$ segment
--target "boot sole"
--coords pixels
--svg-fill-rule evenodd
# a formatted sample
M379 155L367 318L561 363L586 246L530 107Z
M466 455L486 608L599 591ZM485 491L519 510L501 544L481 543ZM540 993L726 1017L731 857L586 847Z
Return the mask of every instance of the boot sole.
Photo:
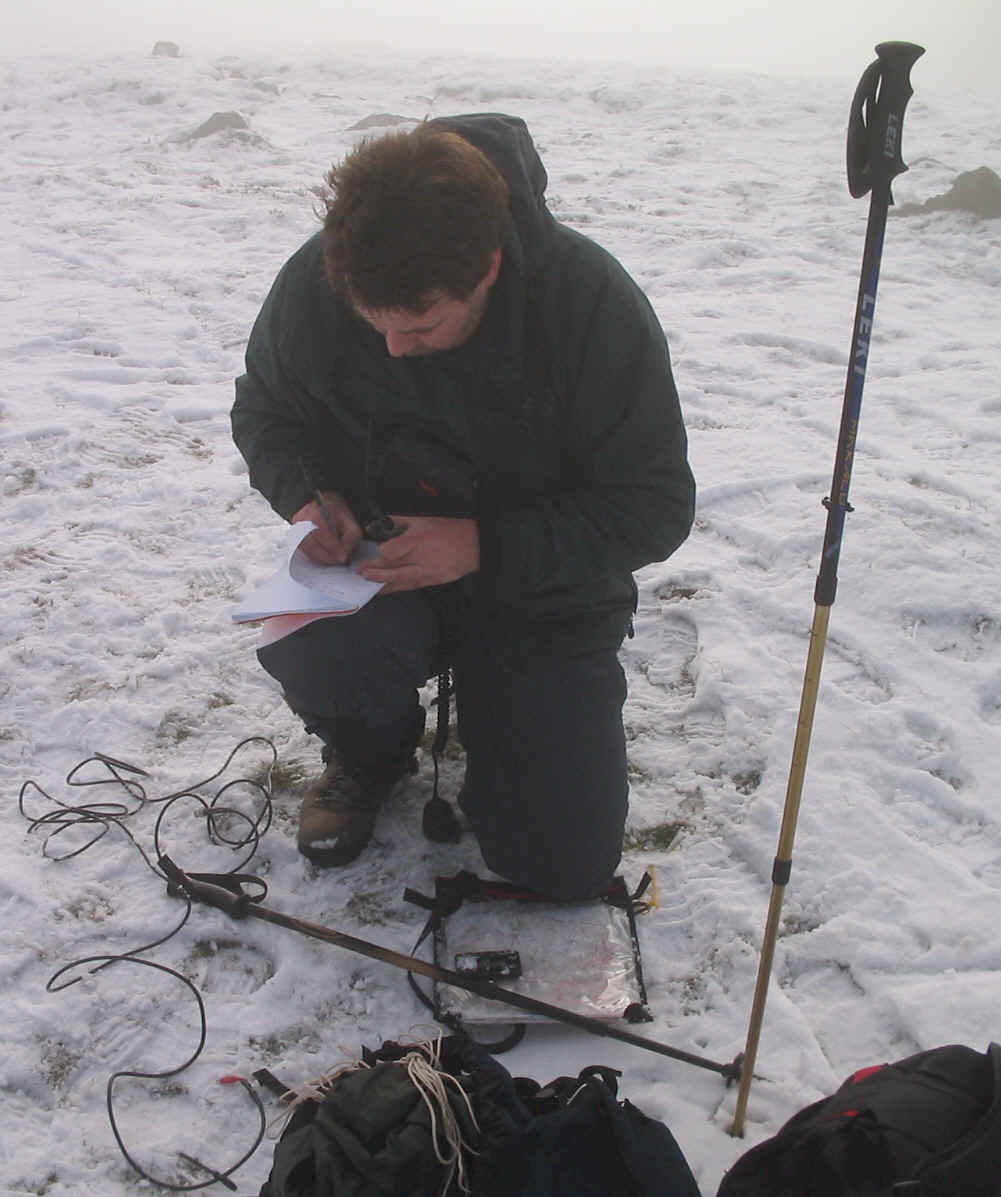
M363 842L355 845L339 845L332 848L322 848L299 844L298 849L300 853L316 866L320 868L339 867L353 862L362 852L371 840L367 839Z

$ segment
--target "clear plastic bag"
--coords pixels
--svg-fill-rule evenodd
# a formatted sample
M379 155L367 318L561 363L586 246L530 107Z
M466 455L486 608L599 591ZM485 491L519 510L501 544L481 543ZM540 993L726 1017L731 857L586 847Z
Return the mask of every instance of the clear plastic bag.
M601 900L549 903L536 901L496 900L485 902L466 902L440 922L435 932L435 961L441 968L456 970L458 959L486 953L518 952L522 975L514 980L497 976L494 982L503 988L593 1019L610 1020L626 1017L628 1010L645 1007L646 998L639 961L638 946L630 910ZM466 1026L545 1022L545 1017L436 981L433 1000L444 1015L458 1018Z

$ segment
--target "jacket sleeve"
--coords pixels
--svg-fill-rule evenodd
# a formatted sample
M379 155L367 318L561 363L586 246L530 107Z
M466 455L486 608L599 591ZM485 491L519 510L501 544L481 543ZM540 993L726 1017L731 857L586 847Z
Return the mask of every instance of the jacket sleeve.
M534 592L576 587L601 577L623 575L671 555L688 536L694 516L695 484L687 459L687 441L664 333L646 297L616 261L591 244L591 257L600 253L597 271L592 260L582 276L572 270L562 272L562 300L549 308L558 313L549 334L553 354L564 363L567 396L563 430L567 463L561 486L541 496L488 506L481 514L481 582L501 601Z
M252 329L246 352L246 372L236 379L231 421L234 440L248 466L250 482L286 521L312 497L313 487L338 491L349 500L341 463L344 435L335 426L325 397L312 393L307 379L318 377L313 357L332 342L333 330L320 324L330 317L331 300L311 280L315 272L315 252L310 241L281 270Z

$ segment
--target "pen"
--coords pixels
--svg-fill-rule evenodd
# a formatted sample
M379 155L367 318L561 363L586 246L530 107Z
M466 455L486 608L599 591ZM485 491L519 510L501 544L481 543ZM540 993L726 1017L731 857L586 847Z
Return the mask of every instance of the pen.
M298 463L305 483L311 492L314 500L320 509L323 520L328 530L339 544L341 537L329 507L320 489L314 485L309 472L303 459L299 458Z
M370 539L380 543L399 535L405 531L405 525L395 525L389 517L377 509L375 518L365 525L364 533ZM299 464L304 480L320 510L326 527L339 543L341 536L328 505L321 491L313 483L304 461L300 457Z
M313 488L313 497L320 509L325 524L328 530L335 538L339 543L341 538L340 533L335 523L329 507L322 493L318 488Z

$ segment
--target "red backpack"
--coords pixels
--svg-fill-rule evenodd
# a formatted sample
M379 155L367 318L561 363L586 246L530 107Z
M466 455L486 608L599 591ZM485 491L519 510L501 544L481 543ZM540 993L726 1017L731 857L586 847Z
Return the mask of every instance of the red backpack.
M993 1042L983 1054L961 1045L943 1046L893 1063L864 1069L848 1078L834 1094L800 1110L776 1135L747 1151L724 1177L716 1197L1001 1197L1001 1046Z

